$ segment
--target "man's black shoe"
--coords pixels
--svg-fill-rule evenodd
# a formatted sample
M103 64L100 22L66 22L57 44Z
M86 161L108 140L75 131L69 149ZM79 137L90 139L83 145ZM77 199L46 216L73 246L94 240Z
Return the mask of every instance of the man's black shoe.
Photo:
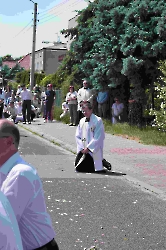
M23 122L23 124L26 124L26 122Z
M109 172L112 168L111 164L107 161L104 159L102 161L103 166L109 170Z

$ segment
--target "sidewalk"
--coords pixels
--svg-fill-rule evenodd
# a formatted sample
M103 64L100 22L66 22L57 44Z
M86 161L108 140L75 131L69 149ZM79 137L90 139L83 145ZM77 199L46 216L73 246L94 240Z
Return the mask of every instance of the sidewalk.
M131 181L140 185L146 189L152 191L161 195L166 195L166 147L143 145L133 140L129 140L115 135L106 134L104 145L104 158L111 162L112 168L113 171L122 172L126 174L125 178L129 179ZM44 123L43 118L38 118L30 125L24 125L20 122L18 126L28 130L68 150L76 154L76 148L75 135L76 127L71 127L66 124L56 121L49 123Z

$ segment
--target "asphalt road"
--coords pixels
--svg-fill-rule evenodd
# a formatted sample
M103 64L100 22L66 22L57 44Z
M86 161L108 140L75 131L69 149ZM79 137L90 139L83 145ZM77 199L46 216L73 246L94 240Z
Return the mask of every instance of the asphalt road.
M53 225L57 234L55 238L59 244L60 250L80 250L94 245L98 246L98 249L107 250L162 250L166 249L166 220L165 201L153 194L142 190L128 181L123 176L109 175L83 174L74 173L74 166L73 168L74 157L71 153L51 144L40 138L29 133L24 130L20 130L21 134L21 141L19 151L25 160L36 167L43 182L44 191L48 210L52 218Z

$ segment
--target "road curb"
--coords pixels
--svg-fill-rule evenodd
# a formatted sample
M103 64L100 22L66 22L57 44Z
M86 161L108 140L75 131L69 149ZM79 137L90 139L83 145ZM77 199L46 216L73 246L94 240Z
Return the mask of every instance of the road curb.
M142 189L145 192L149 192L149 193L154 195L160 199L165 200L166 200L166 193L163 191L159 189L154 187L155 186L150 185L143 181L142 181L130 176L131 175L127 175L123 177L125 178L123 179L125 179L130 183L131 183L135 186Z
M22 125L18 124L18 126L32 133L33 134L34 134L48 141L53 144L58 146L74 154L75 156L77 153L75 149L73 149L73 147L71 145L67 144L60 140L54 137L49 136L51 135L41 133L39 132L33 131L33 130Z

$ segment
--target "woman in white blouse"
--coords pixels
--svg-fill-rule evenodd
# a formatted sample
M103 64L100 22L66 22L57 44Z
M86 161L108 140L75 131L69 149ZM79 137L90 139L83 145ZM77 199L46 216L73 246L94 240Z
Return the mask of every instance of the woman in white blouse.
M69 89L69 91L66 96L66 102L68 103L70 115L70 120L71 124L70 122L69 126L76 126L77 122L77 93L78 92L74 91L74 86L70 86Z
M113 103L112 108L112 124L117 124L115 123L121 122L121 115L123 112L124 108L124 104L120 102L121 101L117 98L114 99L115 103Z

